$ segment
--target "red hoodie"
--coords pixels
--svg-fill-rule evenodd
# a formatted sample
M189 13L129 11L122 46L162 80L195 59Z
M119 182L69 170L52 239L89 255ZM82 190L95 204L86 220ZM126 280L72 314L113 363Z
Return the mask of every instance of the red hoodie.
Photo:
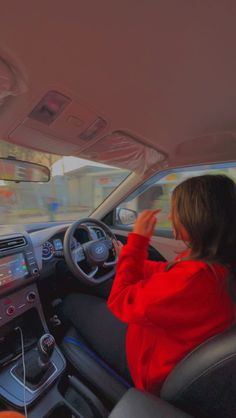
M223 331L233 323L235 316L235 308L227 292L226 280L229 273L227 268L219 264L214 264L213 269L202 261L182 260L178 261L169 271L165 271L167 262L147 261L149 239L134 233L129 233L127 244L123 247L118 261L116 277L108 301L108 306L117 318L129 324L126 339L126 354L131 375L136 387L157 394L167 376L176 365L182 359L197 346L212 336Z

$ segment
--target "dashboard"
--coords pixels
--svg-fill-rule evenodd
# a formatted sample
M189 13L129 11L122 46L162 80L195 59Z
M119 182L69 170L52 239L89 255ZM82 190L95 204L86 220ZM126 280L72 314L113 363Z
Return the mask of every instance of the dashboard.
M16 233L9 229L3 227L0 236L0 294L11 291L16 288L27 283L34 281L42 276L43 277L45 273L49 275L52 271L47 270L47 265L53 266L59 258L64 258L63 242L66 231L69 225L62 224L29 233L22 228L22 232ZM71 241L71 249L78 247L85 243L102 238L106 238L106 234L100 227L93 224L79 225Z
M64 245L63 243L66 231L72 224L58 223L53 226L46 224L38 224L21 226L17 224L17 234L16 231L16 226L1 226L0 231L0 296L5 293L9 293L21 286L49 277L57 272L58 268L62 274L68 272L67 265L64 256ZM77 255L79 255L80 251L79 247L90 241L96 241L102 238L107 238L103 229L93 223L88 223L78 226L71 240L71 249L78 248ZM158 261L165 261L161 254L157 252L154 248L149 247L149 258ZM122 242L122 235L118 237ZM0 322L1 320L1 308L0 310Z

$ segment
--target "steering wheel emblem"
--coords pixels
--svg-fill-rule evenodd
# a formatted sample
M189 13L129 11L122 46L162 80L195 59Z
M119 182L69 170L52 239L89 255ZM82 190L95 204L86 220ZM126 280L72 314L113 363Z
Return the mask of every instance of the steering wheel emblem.
M104 247L103 246L99 246L95 248L95 252L97 255L101 255L104 251Z

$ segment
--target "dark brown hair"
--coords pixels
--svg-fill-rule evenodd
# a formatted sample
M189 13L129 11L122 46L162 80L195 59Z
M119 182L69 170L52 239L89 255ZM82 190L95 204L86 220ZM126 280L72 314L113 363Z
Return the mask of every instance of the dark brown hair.
M178 222L176 222L176 217L186 230L190 238L190 254L189 258L204 261L211 263L217 262L228 266L235 276L236 274L236 187L234 181L224 175L204 175L186 179L174 189L172 199L174 216L173 223L178 233Z

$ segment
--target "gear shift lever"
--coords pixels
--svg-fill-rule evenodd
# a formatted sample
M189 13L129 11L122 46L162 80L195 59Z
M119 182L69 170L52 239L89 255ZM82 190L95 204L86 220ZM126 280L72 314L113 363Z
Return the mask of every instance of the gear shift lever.
M50 360L54 350L55 345L55 341L54 337L50 334L45 334L41 336L35 349L33 349L26 353L25 357L26 371L26 381L31 384L38 386L42 380L50 371L50 369L54 367ZM23 368L22 361L20 361L15 369L15 373L22 381L23 377Z
M39 357L39 364L43 367L47 367L50 361L51 356L54 350L55 345L55 341L54 337L50 334L44 334L39 340L37 346Z

